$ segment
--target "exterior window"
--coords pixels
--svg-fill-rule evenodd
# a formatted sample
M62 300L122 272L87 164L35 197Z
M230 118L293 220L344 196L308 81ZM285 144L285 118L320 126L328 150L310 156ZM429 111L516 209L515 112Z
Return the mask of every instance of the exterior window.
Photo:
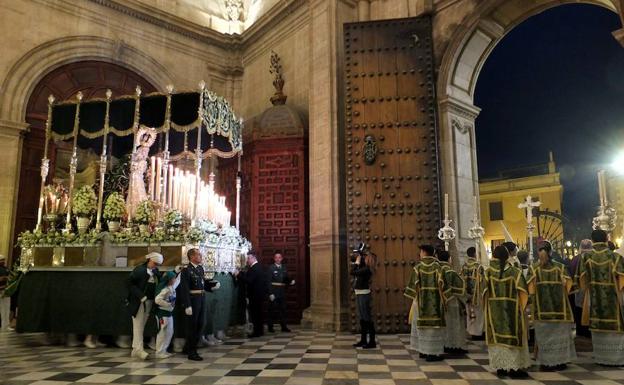
M490 220L492 221L503 220L503 207L502 202L498 201L499 202L490 202L489 205Z
M505 239L493 239L495 240L491 240L491 249L492 251L498 246L502 245L505 241Z

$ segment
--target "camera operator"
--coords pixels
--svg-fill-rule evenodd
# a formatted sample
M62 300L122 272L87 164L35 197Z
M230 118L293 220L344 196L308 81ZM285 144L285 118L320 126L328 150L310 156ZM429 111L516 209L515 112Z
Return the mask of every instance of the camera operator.
M354 276L353 285L355 293L358 312L360 318L361 340L352 346L357 347L361 347L365 349L371 349L376 348L375 331L371 308L372 297L371 296L370 284L375 266L375 255L369 252L365 253L363 249L363 244L355 252L351 259L352 264L351 275Z

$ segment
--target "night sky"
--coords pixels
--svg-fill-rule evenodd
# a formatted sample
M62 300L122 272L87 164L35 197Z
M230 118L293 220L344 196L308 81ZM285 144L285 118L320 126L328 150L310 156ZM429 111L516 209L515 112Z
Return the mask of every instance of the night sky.
M553 151L564 188L563 213L573 222L568 230L582 228L583 233L588 233L598 200L596 170L608 167L618 152L624 150L624 50L610 33L622 27L618 16L609 10L596 6L575 4L555 7L523 22L502 39L485 62L476 86L475 105L483 109L476 122L479 178L496 177L498 170L547 162L549 149Z

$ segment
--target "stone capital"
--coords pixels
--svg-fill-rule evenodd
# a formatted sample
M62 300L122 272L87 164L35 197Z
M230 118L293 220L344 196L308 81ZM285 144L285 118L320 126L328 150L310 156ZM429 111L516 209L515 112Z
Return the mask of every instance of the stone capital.
M8 120L4 120L0 119L0 136L11 137L18 137L27 133L29 128L29 124L24 122L17 122Z
M619 29L612 32L613 37L620 43L620 45L624 47L624 28L620 29Z
M471 103L466 103L466 102L453 97L449 97L439 101L440 109L442 113L447 113L461 117L470 120L474 121L479 114L481 109Z

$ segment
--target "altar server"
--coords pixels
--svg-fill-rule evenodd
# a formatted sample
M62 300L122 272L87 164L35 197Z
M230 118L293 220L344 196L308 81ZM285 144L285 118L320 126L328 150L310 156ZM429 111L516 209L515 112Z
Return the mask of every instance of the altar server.
M494 250L490 266L485 269L483 294L484 312L489 360L489 366L496 370L499 377L511 376L513 378L524 378L528 377L526 370L531 365L528 348L527 331L524 313L528 300L528 292L526 282L521 270L508 262L509 252L505 246L497 246Z
M584 325L588 325L592 334L593 354L595 362L601 365L614 366L624 366L624 318L622 312L622 299L624 288L624 261L622 256L610 250L607 243L607 233L602 230L594 230L592 234L593 248L591 252L582 255L578 268L580 288L584 291L582 320Z
M181 271L180 283L178 293L178 298L184 310L186 321L186 330L185 328L186 339L185 346L183 351L187 354L189 360L198 361L204 360L197 352L197 347L203 326L204 322L203 311L205 291L220 289L220 283L207 279L202 264L202 255L199 249L193 248L187 252L187 256L190 263Z
M155 295L155 290L161 276L158 270L158 266L162 265L164 259L162 255L155 252L146 255L146 262L134 268L130 275L128 282L129 293L127 301L132 318L133 327L132 356L144 360L148 357L148 353L144 349L143 341L144 337L144 329L151 311Z
M163 276L161 282L158 286L156 291L155 302L157 306L155 313L157 322L158 329L159 329L156 340L156 349L155 357L159 359L167 358L172 355L166 352L172 340L174 330L173 325L174 321L173 316L173 312L176 300L176 289L180 282L180 276L173 271L168 271Z
M471 247L466 250L467 255L467 259L462 268L461 274L466 286L467 299L466 310L466 319L467 331L473 340L482 340L484 331L483 327L484 323L482 304L480 292L480 281L483 276L483 268L476 258L476 247Z
M576 358L572 326L574 322L573 314L568 297L573 285L566 266L552 259L552 248L549 242L543 242L538 249L539 261L530 267L527 278L529 293L532 297L532 306L533 324L535 332L535 345L536 359L544 371L564 370L568 363Z
M442 270L444 281L443 293L446 306L445 317L446 329L445 342L444 347L446 352L453 354L466 354L466 331L463 314L464 303L466 298L465 282L458 273L454 271L451 265L451 258L449 252L445 250L438 250L437 255Z
M420 261L414 268L407 286L405 290L404 295L413 300L409 320L412 327L410 340L412 348L416 350L428 361L440 361L444 352L446 325L445 321L443 288L444 282L442 269L439 262L434 256L434 248L429 245L421 245L420 250Z

